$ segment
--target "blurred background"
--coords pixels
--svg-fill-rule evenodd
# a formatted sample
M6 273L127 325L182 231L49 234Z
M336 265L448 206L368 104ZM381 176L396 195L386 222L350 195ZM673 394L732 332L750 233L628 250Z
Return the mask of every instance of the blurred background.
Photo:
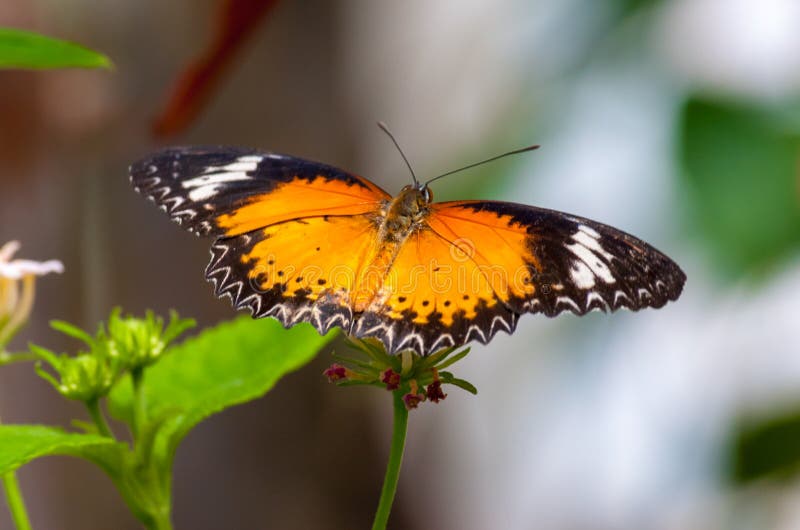
M411 415L410 438L391 529L792 529L800 527L800 198L800 5L796 0L639 0L240 1L239 26L223 23L234 1L199 0L4 0L0 5L0 25L35 30L101 50L114 60L115 71L0 72L0 243L18 238L24 258L63 260L66 274L41 279L33 320L12 345L21 350L28 340L64 351L71 345L46 325L54 317L93 329L115 304L131 312L175 308L206 326L235 316L227 300L216 300L203 277L210 243L183 232L129 188L126 166L161 144L242 144L319 160L367 176L392 193L410 181L401 159L375 121L389 123L419 173L430 176L513 148L539 142L543 149L437 182L436 199L479 198L513 200L586 216L631 232L673 257L689 275L683 297L659 311L522 319L514 336L499 335L489 346L477 345L456 372L480 388L477 398L454 389L444 404L424 406ZM194 430L177 454L174 521L178 529L336 529L368 527L377 501L388 448L391 397L374 389L337 389L319 375L331 359L324 350L314 363L280 382L265 398L215 416ZM47 457L18 472L36 529L138 529L108 478L82 461ZM67 403L26 364L0 369L0 417L5 422L67 424L84 413L78 403ZM188 64L214 56L205 88L179 95ZM12 528L5 506L0 507L0 528Z

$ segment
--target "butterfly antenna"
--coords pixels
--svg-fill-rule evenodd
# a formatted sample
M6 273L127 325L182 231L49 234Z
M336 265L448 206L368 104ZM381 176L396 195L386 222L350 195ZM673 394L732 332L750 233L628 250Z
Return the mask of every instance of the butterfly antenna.
M427 181L424 186L427 186L432 182L446 176L468 169L490 162L512 155L535 150L539 148L539 145L533 145L526 147L510 151L487 159L459 168L437 176Z
M407 166L412 176L415 186L419 186L419 182L412 167L403 151L400 147L397 141L393 135L389 130L386 124L378 120L377 124L390 138L401 155Z

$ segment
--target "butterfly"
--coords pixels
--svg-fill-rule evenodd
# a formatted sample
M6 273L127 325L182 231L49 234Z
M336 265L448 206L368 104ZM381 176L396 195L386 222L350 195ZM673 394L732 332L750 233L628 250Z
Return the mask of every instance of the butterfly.
M181 147L164 149L130 166L131 184L190 232L213 239L206 277L214 284L216 296L229 296L236 309L249 308L254 318L272 316L288 327L308 321L323 335L336 325L357 338L376 337L390 353L410 350L422 356L474 340L487 344L500 329L512 334L521 315L534 312L554 316L567 310L579 315L595 310L658 308L680 296L686 277L677 264L647 243L615 228L584 218L552 210L506 202L475 200L433 202L430 187L416 182L392 196L367 179L321 163L285 155L235 147Z

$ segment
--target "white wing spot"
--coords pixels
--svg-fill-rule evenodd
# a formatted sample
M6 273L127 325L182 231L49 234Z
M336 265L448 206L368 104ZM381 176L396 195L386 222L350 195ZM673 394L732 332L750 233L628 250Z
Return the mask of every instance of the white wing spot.
M212 197L216 194L218 190L216 185L210 184L212 185L207 185L198 187L189 192L188 195L189 199L195 202L199 202L204 201Z
M561 306L567 306L567 308L580 315L581 310L575 301L568 297L562 296L563 297L558 297L555 304L557 308Z
M615 278L606 264L600 260L594 252L585 246L579 243L571 244L565 247L579 258L590 268L594 275L601 278L606 283L611 284L616 282Z
M603 256L606 260L610 261L615 257L609 253L602 247L597 239L583 231L580 230L572 235L572 239L581 245L594 252Z
M603 298L601 294L596 292L589 292L587 295L586 306L587 308L591 307L595 310L607 310L609 306L607 302ZM599 303L593 305L593 301L597 301Z
M583 225L582 224L578 226L579 231L581 231L587 234L593 238L596 239L600 239L601 235L595 230L589 226Z
M629 303L631 302L630 298L628 296L624 291L620 290L619 290L615 292L614 299L614 305L616 305L619 301L623 299Z
M242 157L231 163L220 166L209 166L204 172L205 174L222 173L228 172L233 173L237 172L242 173L255 170L259 161L247 160L251 157Z
M181 184L184 189L206 187L227 182L234 182L253 179L252 177L241 171L235 171L233 172L219 172L207 174L191 179L185 181Z
M595 275L589 267L582 261L575 261L570 272L572 280L576 287L580 289L591 289L595 284Z

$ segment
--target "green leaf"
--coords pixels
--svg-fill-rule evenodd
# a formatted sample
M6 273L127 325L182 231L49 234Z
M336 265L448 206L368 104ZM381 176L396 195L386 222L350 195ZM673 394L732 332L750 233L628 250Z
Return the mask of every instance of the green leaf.
M767 109L692 98L687 104L682 115L681 160L686 174L692 233L703 238L702 244L717 262L718 269L732 276L758 274L800 250L800 125L791 122L792 109Z
M796 477L800 471L800 410L794 410L755 420L742 421L734 429L728 453L729 480L734 483L745 483L766 477L785 479Z
M52 320L50 323L51 328L83 342L91 348L94 344L94 337L83 330L67 322L58 320Z
M9 472L36 458L51 455L65 455L82 456L92 459L89 455L93 453L112 451L121 445L109 438L91 434L68 433L60 429L36 425L0 425L0 475Z
M7 28L0 28L0 68L39 69L70 68L74 67L87 68L101 68L108 69L112 67L112 63L106 56L73 43L22 30Z
M448 359L437 366L440 370L448 367L454 364L465 357L470 353L470 349L471 348L467 347L454 356Z
M288 330L272 319L253 320L249 317L242 317L207 330L175 347L157 363L145 371L143 384L147 418L170 418L164 421L159 437L170 453L190 429L205 418L228 407L260 397L273 387L280 378L310 361L318 351L334 334L322 337L309 325L300 325ZM126 378L111 392L109 405L112 415L130 423L132 419L133 394L130 378Z
M476 387L469 382L465 380L454 377L453 373L447 372L440 372L440 376L441 382L447 384L451 384L460 388L474 395L477 395L478 391Z
M345 337L345 343L347 346L362 352L368 356L375 362L377 366L386 367L391 367L399 372L401 363L398 356L389 355L386 351L382 343L376 339L372 338L357 339L349 337Z
M427 370L443 361L445 359L455 351L457 350L457 347L448 347L423 358L418 361L418 371Z

